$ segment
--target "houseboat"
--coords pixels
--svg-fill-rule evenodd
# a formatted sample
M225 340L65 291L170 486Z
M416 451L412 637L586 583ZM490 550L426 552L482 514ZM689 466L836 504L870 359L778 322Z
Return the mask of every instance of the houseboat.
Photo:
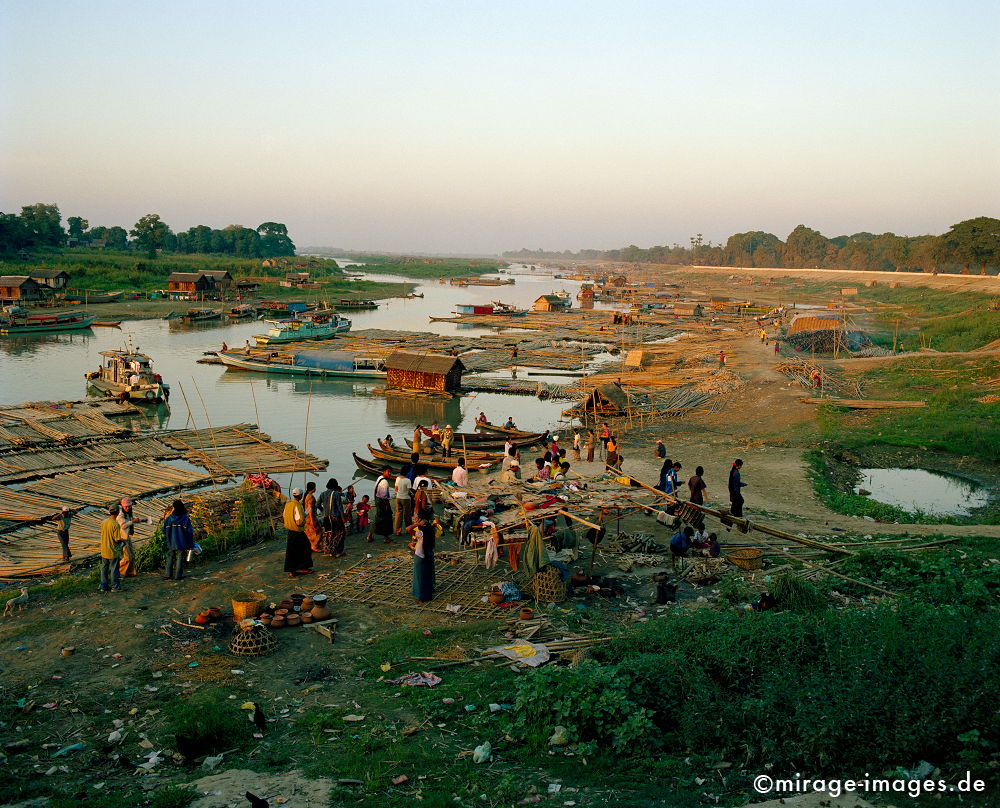
M108 397L116 397L136 403L157 403L169 400L169 385L164 383L160 374L153 371L150 357L137 351L130 344L123 349L101 351L102 361L99 370L85 374L88 386Z
M183 322L187 323L191 323L209 321L221 319L222 315L221 309L201 308L190 308L182 318Z
M41 314L28 314L26 310L18 306L11 306L5 308L0 316L0 335L20 335L36 333L48 333L83 329L88 328L94 324L97 315L89 315L79 312L57 312Z
M384 379L387 375L383 361L355 355L351 352L322 350L317 349L300 351L290 356L265 356L230 351L217 353L218 360L229 368L240 370L288 375L297 375L324 378L359 378Z
M461 315L492 315L494 312L494 307L489 304L456 304L456 314Z
M235 320L256 319L258 313L255 305L246 303L233 306L225 313L225 317L230 320Z
M352 325L351 321L336 312L327 311L301 315L297 318L290 320L268 321L272 326L267 333L253 336L257 343L265 345L306 340L316 340L333 338L336 334L349 331Z
M373 310L378 308L379 304L373 300L355 299L340 299L338 308L354 310Z

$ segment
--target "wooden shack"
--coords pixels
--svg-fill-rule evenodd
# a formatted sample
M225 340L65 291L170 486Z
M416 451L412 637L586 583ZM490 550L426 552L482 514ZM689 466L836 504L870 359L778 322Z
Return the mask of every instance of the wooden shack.
M280 285L284 287L299 288L309 285L311 282L310 276L308 272L287 272L284 282L283 280Z
M858 294L858 290L857 287L845 287L841 289L841 296L853 296Z
M387 389L410 390L443 394L458 392L461 387L462 372L465 368L461 360L454 356L415 351L395 350L386 360L387 379L386 384Z
M215 288L225 298L231 291L233 286L234 280L231 274L226 270L207 270L202 273L214 280Z
M70 276L67 272L61 270L51 269L35 269L30 272L30 277L36 281L39 285L54 290L62 290L67 287Z
M7 275L0 277L0 302L9 302L32 301L41 299L43 295L40 284L32 278L26 275Z
M695 302L678 302L673 305L672 312L677 315L695 317L702 317L704 312L702 305Z
M615 382L594 387L592 391L573 408L577 413L595 415L599 417L615 417L627 414L630 403L629 395Z
M168 293L178 299L195 298L201 295L215 293L215 278L203 272L192 273L174 272L168 278Z
M566 298L560 295L551 294L549 295L543 295L536 299L533 304L532 309L537 312L560 311L570 308L570 301Z

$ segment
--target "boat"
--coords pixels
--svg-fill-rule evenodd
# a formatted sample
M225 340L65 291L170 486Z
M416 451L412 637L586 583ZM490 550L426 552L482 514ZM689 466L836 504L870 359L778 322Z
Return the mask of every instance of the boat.
M352 452L355 463L358 469L364 473L376 476L381 476L383 469L388 466L396 471L410 464L409 460L403 461L393 460L377 461L364 459ZM449 477L440 477L432 475L426 475L432 480L439 482L444 482L451 479Z
M488 278L475 276L473 277L467 277L451 278L448 282L452 285L463 286L497 286L512 285L516 283L514 277L500 278Z
M122 321L120 320L93 320L95 321L91 324L96 327L109 327L120 328Z
M124 294L124 290L109 293L105 293L88 290L84 290L82 293L76 292L70 293L66 293L64 297L65 301L89 303L95 304L100 303L110 303L119 301Z
M524 437L509 436L509 437L492 434L453 432L453 446L459 447L464 439L467 445L473 446L478 449L491 448L502 449L509 439L517 447L530 446L547 438L550 433L526 433ZM421 428L422 433L429 438L431 434L431 429ZM411 441L407 440L408 446Z
M99 370L84 374L89 386L109 397L116 397L136 403L158 403L169 399L169 385L164 383L161 376L153 371L151 358L135 349L129 342L124 349L101 351L102 361Z
M182 318L183 322L188 323L200 322L221 319L222 313L221 309L201 308L190 308Z
M485 422L485 423L476 423L476 429L520 437L525 437L538 434L539 433L529 433L516 429L510 429Z
M509 316L522 317L527 315L528 309L521 309L511 304L503 303L499 301L493 301L493 314L496 316Z
M412 293L404 295L404 299L424 298L424 293Z
M495 462L502 457L502 448L491 451L483 451L481 446L478 451L457 451L454 458L444 458L434 452L425 456L431 458L449 460L455 460L459 457L463 457L472 462ZM406 452L412 455L412 443L406 439L406 450L396 444L389 444L383 439L378 439L378 445L383 452L394 454Z
M26 310L18 306L5 307L3 314L0 318L0 335L20 335L36 333L47 333L77 330L88 328L94 323L97 315L89 315L79 312L57 312L42 314L28 314Z
M456 314L461 315L492 315L494 312L494 307L489 304L456 304Z
M378 308L379 304L373 300L367 299L340 299L338 308L354 310L373 310Z
M278 314L295 314L307 311L311 307L306 301L298 300L282 301L284 300L261 300L260 307L263 311Z
M290 357L269 357L228 351L216 353L220 362L230 368L249 371L290 375L312 376L323 378L385 378L387 374L381 361L357 356L351 352L320 350L307 350L298 352Z
M300 315L294 320L268 321L273 327L265 334L253 336L257 343L265 345L307 340L316 340L333 338L339 333L350 331L352 324L350 320L333 311L326 311Z
M398 453L388 452L374 447L369 444L368 448L372 455L379 461L385 461L397 463L410 463L410 453L396 452ZM420 463L431 468L439 468L452 469L456 468L458 458L433 460L421 454ZM501 462L501 458L497 455L496 458L483 463L472 463L473 467L485 467L490 468L497 465Z
M225 314L226 318L231 320L248 319L255 319L257 316L257 307L252 304L240 304L230 308Z

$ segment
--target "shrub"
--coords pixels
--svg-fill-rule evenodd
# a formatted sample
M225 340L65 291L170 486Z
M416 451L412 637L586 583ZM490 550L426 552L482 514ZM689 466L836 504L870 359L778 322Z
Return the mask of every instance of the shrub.
M827 600L817 587L796 575L786 572L774 577L770 585L769 590L780 608L793 611L806 612L818 611L827 607Z
M248 722L246 714L239 709L239 705L218 690L207 690L195 694L189 698L176 699L165 707L167 728L175 735L175 748L189 760L205 755L239 747L252 736L252 725Z

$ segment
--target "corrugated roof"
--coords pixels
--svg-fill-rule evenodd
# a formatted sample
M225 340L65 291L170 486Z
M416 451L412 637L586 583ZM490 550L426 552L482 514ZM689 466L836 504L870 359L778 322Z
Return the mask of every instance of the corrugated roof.
M464 364L455 356L400 350L396 350L386 360L387 369L447 375L457 364L460 370L465 370Z
M10 287L19 286L23 284L26 281L32 280L28 275L7 275L5 276L0 276L0 286Z
M812 316L803 316L795 319L792 323L788 331L789 335L795 334L808 331L833 330L837 330L841 325L838 319L823 318Z
M61 275L69 275L65 271L53 268L41 268L32 270L30 274L31 277L48 278L55 278Z
M168 278L168 282L196 282L208 274L203 272L196 273L174 272Z
M208 276L219 279L223 279L227 278L232 279L232 277L227 270L207 270L200 273Z

